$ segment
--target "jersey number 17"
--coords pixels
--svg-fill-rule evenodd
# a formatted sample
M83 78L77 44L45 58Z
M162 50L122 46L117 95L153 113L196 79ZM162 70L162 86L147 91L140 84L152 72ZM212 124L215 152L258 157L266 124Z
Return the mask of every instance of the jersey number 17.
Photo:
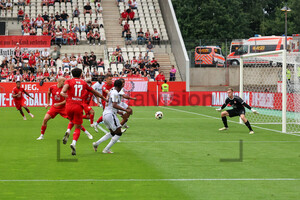
M81 93L83 88L83 85L74 85L75 91L75 97L81 97Z

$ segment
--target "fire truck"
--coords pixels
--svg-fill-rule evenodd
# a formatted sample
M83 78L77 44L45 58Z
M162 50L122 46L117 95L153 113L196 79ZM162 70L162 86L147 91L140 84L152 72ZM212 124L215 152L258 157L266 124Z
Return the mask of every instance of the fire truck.
M222 54L221 48L217 46L199 46L195 48L195 64L196 66L207 67L212 67L210 66L217 67L223 67L225 63L225 58Z
M283 36L263 36L257 35L254 37L250 38L247 40L236 40L232 41L230 51L231 53L227 56L227 60L230 66L231 65L239 65L241 56L246 54L259 53L271 51L276 51L284 49L285 43L285 37ZM288 49L290 49L292 45L291 46L293 38L294 37L288 36L287 39ZM266 61L260 61L256 60L255 63L263 63ZM252 64L250 62L248 63L245 60L245 64ZM298 48L299 50L299 45Z

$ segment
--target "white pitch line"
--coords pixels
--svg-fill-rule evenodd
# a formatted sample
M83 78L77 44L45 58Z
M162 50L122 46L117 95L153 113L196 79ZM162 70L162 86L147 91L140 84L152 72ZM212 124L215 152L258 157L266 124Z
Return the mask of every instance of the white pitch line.
M300 178L195 178L193 179L62 179L52 180L42 179L22 180L0 180L0 182L180 182L209 181L300 181Z
M238 143L241 141L130 141L122 140L123 143ZM243 141L243 143L300 143L300 141Z
M162 108L171 110L185 113L193 114L209 118L220 120L220 118L215 117L203 114L187 111L182 110L173 108L164 107L160 106ZM265 128L253 125L251 126L261 129L270 131L284 134L296 136L300 137L300 134L288 133L282 133L281 131ZM233 123L240 124L240 123L235 121L229 120L228 121Z

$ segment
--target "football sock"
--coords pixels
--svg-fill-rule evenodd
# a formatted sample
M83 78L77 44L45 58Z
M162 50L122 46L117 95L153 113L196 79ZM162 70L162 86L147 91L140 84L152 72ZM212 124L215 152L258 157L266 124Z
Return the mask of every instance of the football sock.
M27 108L23 108L29 113L30 113L30 110Z
M22 116L24 117L24 114L21 108L19 111Z
M245 124L251 132L252 131L253 131L251 126L248 120Z
M103 121L103 116L101 116L97 121L98 124Z
M84 132L87 130L81 125L81 130Z
M121 136L116 135L114 136L113 136L111 140L107 146L106 145L105 150L109 150L119 139Z
M73 134L73 142L74 140L77 141L80 135L80 129L78 128L76 128ZM76 143L75 142L75 144L76 144Z
M72 122L69 122L67 130L67 131L69 134L74 125Z
M72 143L73 146L75 146L77 141L75 140L73 140Z
M93 124L94 120L94 115L91 114L90 117L90 124Z
M83 115L83 119L86 119L87 116L85 115Z
M97 146L98 145L103 142L111 138L113 136L109 133L108 133L105 135L96 142Z
M222 117L222 122L223 120L224 127L228 128L227 119L227 117Z
M41 134L44 135L45 131L47 127L48 126L41 126Z

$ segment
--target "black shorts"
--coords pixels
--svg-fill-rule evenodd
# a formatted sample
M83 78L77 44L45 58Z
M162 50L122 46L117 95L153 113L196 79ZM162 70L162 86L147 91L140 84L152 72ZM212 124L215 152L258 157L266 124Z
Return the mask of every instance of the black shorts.
M246 111L245 113L245 109L230 109L232 110L227 110L227 111L229 115L229 117L241 116L239 115L244 114L245 116Z

